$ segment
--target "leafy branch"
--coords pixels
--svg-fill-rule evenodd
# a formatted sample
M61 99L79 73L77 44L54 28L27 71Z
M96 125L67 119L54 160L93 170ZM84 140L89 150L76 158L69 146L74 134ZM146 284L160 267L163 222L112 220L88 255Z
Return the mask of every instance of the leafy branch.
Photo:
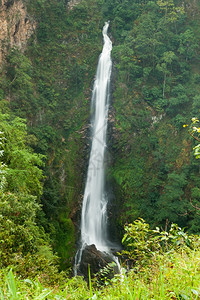
M200 127L194 126L195 125L198 123L199 123L199 119L195 117L194 117L190 120L192 121L191 125L185 124L183 125L184 129L185 127L189 127L188 132L191 137L200 143ZM200 144L197 145L192 149L195 150L194 155L197 159L200 158ZM196 133L199 136L195 136Z

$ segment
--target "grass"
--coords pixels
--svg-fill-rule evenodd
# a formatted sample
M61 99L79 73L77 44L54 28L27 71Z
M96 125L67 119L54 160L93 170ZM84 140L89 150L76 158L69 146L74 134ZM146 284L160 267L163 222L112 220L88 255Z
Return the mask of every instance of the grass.
M190 250L186 249L179 252L173 251L167 254L154 256L145 266L133 269L126 273L125 269L122 269L123 276L116 275L111 281L106 281L104 286L99 287L96 281L91 279L88 286L81 276L68 279L64 282L60 282L60 285L50 286L42 284L38 279L21 279L15 276L11 268L9 272L1 271L0 294L0 300L14 299L55 299L59 300L70 299L74 300L85 299L103 299L108 300L112 299L127 300L143 300L147 299L160 300L185 300L200 299L200 250Z

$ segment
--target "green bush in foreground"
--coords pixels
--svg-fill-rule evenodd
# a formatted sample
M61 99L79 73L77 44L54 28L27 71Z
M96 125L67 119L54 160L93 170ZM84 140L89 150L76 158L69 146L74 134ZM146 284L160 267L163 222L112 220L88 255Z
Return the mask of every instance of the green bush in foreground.
M133 224L129 224L124 226L125 233L122 242L126 248L121 253L121 255L126 256L128 260L131 265L143 266L148 263L149 260L156 255L160 254L169 253L172 251L183 249L187 250L189 249L193 249L199 245L200 241L198 236L193 235L189 235L182 229L176 224L171 224L169 231L162 230L158 227L154 230L150 229L148 224L141 218L134 221Z

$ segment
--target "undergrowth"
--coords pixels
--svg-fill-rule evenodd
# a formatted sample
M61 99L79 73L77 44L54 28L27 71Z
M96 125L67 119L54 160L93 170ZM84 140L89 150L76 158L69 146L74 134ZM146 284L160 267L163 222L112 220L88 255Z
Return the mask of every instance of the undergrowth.
M41 277L30 279L23 279L16 275L14 269L1 270L0 275L0 300L15 299L57 299L61 300L68 299L76 300L81 299L96 299L143 300L147 299L162 300L169 299L176 300L185 300L200 299L200 261L199 236L188 235L180 228L173 224L168 232L158 230L153 232L141 218L132 224L126 225L125 230L124 242L127 250L121 253L130 259L129 268L122 263L121 273L116 275L111 279L105 276L103 284L98 282L98 273L94 279L89 278L89 285L80 277L67 278L66 276L60 276L60 280L55 280L55 284L42 283ZM132 259L134 254L137 260Z
M190 299L200 299L200 250L192 250L188 252L186 250L178 252L173 251L169 254L154 256L146 267L131 269L127 275L125 269L122 269L122 274L116 276L100 288L97 288L92 281L89 287L81 277L75 277L66 281L60 285L50 286L46 286L40 283L39 279L30 280L30 279L21 280L20 278L16 278L12 271L5 273L0 284L0 290L1 300L8 299L72 299L76 300L81 299L131 299L138 300L151 299L158 300L171 299L175 300Z

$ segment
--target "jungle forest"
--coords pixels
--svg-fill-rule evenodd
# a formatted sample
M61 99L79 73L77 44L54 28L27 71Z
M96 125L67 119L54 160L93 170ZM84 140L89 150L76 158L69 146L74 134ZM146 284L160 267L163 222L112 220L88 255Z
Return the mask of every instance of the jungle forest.
M66 299L183 300L200 299L200 96L200 2L196 0L0 0L0 299L53 299L62 300Z

